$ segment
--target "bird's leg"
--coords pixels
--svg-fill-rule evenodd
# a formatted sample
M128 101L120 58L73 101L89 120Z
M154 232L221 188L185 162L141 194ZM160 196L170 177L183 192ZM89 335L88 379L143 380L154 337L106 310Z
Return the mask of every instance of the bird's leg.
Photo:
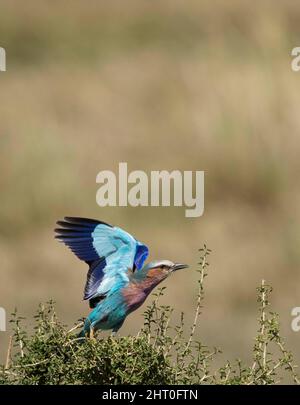
M90 327L90 331L89 335L90 339L95 340L94 329L91 325Z

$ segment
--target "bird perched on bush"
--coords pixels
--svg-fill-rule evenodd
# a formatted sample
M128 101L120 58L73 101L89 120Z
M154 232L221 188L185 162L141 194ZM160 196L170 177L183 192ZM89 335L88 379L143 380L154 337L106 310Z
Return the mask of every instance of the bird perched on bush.
M106 330L112 329L114 333L118 331L128 314L140 307L153 289L174 271L188 267L187 265L173 262L168 260L159 260L151 262L144 266L144 262L148 256L148 248L128 233L122 229L97 220L74 217L65 217L63 221L58 221L59 228L55 229L56 237L70 248L79 259L85 261L89 266L84 293L84 300L89 300L91 311L85 321L83 329L79 336L85 336L94 337L94 331L99 329Z

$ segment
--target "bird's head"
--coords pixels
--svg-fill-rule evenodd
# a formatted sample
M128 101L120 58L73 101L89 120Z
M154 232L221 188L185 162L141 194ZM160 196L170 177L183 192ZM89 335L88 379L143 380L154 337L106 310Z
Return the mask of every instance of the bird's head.
M157 260L147 264L143 269L147 273L147 277L165 278L170 274L178 270L183 269L188 267L188 265L179 263L175 263L169 260Z
M152 291L151 290L164 280L172 273L180 269L188 268L188 265L179 263L175 263L171 261L167 260L158 260L149 263L146 265L139 271L134 272L133 278L138 285L148 294Z

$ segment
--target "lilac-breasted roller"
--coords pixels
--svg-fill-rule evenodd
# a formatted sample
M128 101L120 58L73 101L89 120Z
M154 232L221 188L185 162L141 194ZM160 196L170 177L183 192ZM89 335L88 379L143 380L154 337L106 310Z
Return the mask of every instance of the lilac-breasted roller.
M187 265L173 262L168 260L160 260L151 262L143 266L148 254L148 247L137 240L127 232L119 228L98 220L74 217L65 217L63 221L58 221L59 228L55 229L57 239L65 243L79 259L85 261L89 266L84 292L84 300L89 300L89 304L92 310L86 319L80 336L92 336L97 329L107 330L112 329L115 333L121 327L127 315L142 305L151 291L174 271L188 267Z

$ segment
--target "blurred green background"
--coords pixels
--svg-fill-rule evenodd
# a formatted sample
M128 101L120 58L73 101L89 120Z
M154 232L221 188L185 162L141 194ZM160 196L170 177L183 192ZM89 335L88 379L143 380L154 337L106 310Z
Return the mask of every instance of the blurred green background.
M211 269L207 284L205 305L198 334L204 342L222 347L226 359L238 357L248 360L256 329L256 287L264 277L274 287L273 300L274 308L281 316L283 331L300 364L299 342L300 334L291 331L291 308L300 305L300 187L299 183L300 75L291 70L291 49L300 45L300 4L292 0L249 2L229 0L223 1L89 1L21 1L11 0L0 4L0 45L7 51L7 72L0 74L0 188L1 192L0 221L0 305L10 313L15 307L30 319L39 302L54 298L60 318L69 325L88 313L87 305L81 301L87 267L53 239L54 223L65 215L95 217L122 227L150 246L152 258L166 258L196 265L197 250L205 241L212 250ZM96 203L96 176L99 171L107 169L117 172L119 162L128 162L128 170L205 170L205 213L201 218L184 218L184 208L99 208ZM164 285L168 287L163 301L175 307L177 317L183 310L191 323L197 290L196 273L190 269L172 276ZM142 322L142 308L130 316L121 330L121 334L135 334ZM5 357L9 334L0 332L1 362Z

